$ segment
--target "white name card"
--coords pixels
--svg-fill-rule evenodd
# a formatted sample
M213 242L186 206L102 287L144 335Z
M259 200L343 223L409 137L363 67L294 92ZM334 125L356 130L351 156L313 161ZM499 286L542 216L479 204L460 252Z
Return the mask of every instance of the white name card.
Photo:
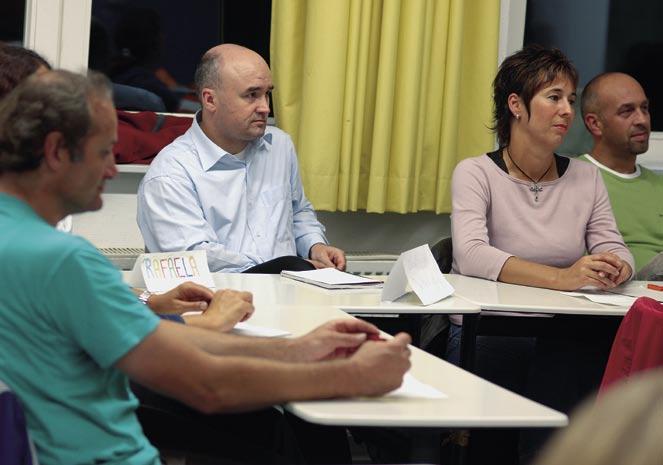
M202 250L162 253L151 253L141 254L137 259L132 273L135 281L138 274L142 277L143 284L148 291L156 293L166 292L183 283L189 281L211 288L215 287L214 282L207 263L206 251Z
M454 293L454 289L444 277L438 267L428 245L424 244L401 254L393 267L384 285L381 297L381 301L392 302L408 292L408 284L424 305L430 305Z

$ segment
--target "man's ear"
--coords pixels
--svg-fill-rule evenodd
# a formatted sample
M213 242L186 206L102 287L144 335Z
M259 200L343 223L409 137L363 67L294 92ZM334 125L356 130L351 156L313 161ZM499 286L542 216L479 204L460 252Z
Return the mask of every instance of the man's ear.
M44 154L44 162L52 171L57 171L64 161L69 160L69 150L66 148L63 133L56 131L47 134L43 144Z
M596 113L587 113L584 117L584 122L587 129L591 135L598 137L602 136L602 124L600 119Z
M218 104L218 98L217 94L215 90L210 88L203 88L201 92L201 103L204 108L209 111L213 112L217 110Z

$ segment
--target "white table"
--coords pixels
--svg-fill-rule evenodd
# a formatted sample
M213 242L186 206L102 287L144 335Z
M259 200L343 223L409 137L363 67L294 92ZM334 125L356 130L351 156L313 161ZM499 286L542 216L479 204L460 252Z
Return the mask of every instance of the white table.
M567 419L564 415L497 386L442 360L413 347L413 373L416 378L437 388L450 397L440 400L390 399L357 399L291 403L288 408L308 421L325 424L380 426L445 427L551 427L565 426ZM249 323L282 329L297 335L302 334L330 319L352 317L340 309L346 305L355 308L380 308L379 312L387 312L392 307L399 312L422 313L478 313L478 306L457 297L448 298L437 304L425 307L414 304L401 305L379 304L379 291L330 291L275 275L213 273L217 288L232 288L253 292L256 310Z
M421 329L422 315L443 314L478 314L480 310L479 306L457 296L451 296L431 305L423 306L417 296L411 292L393 302L380 302L381 289L350 289L330 290L277 275L261 274L214 273L213 278L218 289L229 288L245 290L253 293L256 311L267 310L275 304L288 305L301 305L313 307L322 306L330 306L364 318L394 318L394 320L371 321L381 326L388 325L390 331L405 331L412 335L414 344L418 346Z
M424 463L439 463L441 436L445 430L454 429L497 427L513 428L524 427L562 427L568 423L567 417L563 414L504 389L412 346L411 374L418 379L436 388L449 397L442 399L421 399L388 397L339 399L288 403L285 408L308 422L327 425L413 428L417 431L412 437L411 460ZM352 318L347 314L332 307L291 307L275 305L266 312L255 311L253 323L287 330L295 335L303 334L320 323L335 318ZM458 462L463 463L464 454L458 455Z
M307 421L326 425L400 427L419 428L434 435L439 434L439 429L481 427L564 427L568 421L565 415L502 388L412 346L412 374L421 381L433 386L449 396L443 399L372 398L343 399L289 403L285 408ZM275 275L262 275L214 273L216 288L232 288L253 292L256 310L249 323L286 330L298 336L331 319L352 317L342 310L382 314L395 313L415 314L454 313L478 315L479 306L459 297L451 297L431 306L424 307L411 295L393 304L380 303L380 290L330 291ZM436 457L435 453L418 444L417 449L422 460ZM129 278L129 273L124 273L125 279ZM427 428L435 428L432 434ZM427 445L435 442L422 441Z
M659 281L629 281L613 289L612 292L633 297L649 297L660 302L663 302L663 292L648 289L647 284L651 283L659 286L663 286L663 282Z
M629 308L595 303L583 298L568 296L559 291L541 288L510 284L460 275L449 274L445 276L455 289L457 295L477 305L483 310L529 313L543 313L581 315L600 315L623 316Z
M446 399L370 398L296 402L289 403L287 408L297 415L310 422L331 425L358 426L389 426L431 428L502 427L561 427L567 424L566 416L486 381L449 363L412 346L412 374L421 381L433 386L447 395ZM250 323L282 329L298 336L324 322L336 318L352 318L345 313L330 306L290 306L272 305L269 311L256 311Z
M584 316L607 317L621 317L628 311L628 307L601 304L593 302L584 298L568 296L559 291L541 288L510 284L460 275L449 275L445 275L455 289L457 295L477 304L483 312L517 312L521 314L542 314ZM461 366L470 370L474 368L475 349L475 342L479 320L479 315L469 315L463 322L461 349ZM635 282L629 285L628 289L632 291L642 289L641 283Z
M212 273L217 289L226 288L238 289L252 292L254 296L254 303L257 307L276 304L300 306L332 306L353 314L471 314L480 312L479 306L457 296L451 296L431 305L423 306L414 293L409 293L392 303L380 302L381 289L370 289L330 290L277 275L262 274Z

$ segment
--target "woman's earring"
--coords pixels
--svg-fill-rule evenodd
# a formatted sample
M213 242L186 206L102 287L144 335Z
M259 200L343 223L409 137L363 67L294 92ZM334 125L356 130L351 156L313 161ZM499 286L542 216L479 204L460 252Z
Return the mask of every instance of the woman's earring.
M520 116L521 118L520 114L516 114L515 116L517 120L520 120Z

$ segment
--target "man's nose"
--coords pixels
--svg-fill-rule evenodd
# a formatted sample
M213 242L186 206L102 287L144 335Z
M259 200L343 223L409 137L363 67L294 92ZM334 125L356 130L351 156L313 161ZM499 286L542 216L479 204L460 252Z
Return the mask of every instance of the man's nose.
M259 113L264 113L269 114L270 109L269 104L270 100L268 95L267 93L264 97L259 100L258 108L255 110Z
M636 112L636 117L634 122L637 126L638 125L649 127L650 125L650 116L648 112L642 109L637 109Z
M115 157L113 153L109 158L109 161L106 168L105 173L105 177L106 179L110 179L116 176L118 172L118 170L115 161Z

